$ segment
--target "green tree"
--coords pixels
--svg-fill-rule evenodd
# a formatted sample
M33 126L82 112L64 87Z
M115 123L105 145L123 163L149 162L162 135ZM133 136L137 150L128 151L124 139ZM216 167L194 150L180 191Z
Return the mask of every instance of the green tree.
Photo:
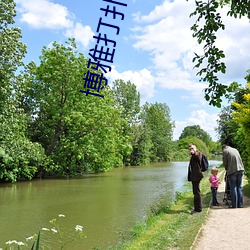
M117 102L120 106L122 110L121 114L122 118L126 119L128 124L129 125L137 123L138 117L138 115L140 111L140 93L136 90L136 85L130 82L131 81L125 82L120 79L113 81L113 86L112 91L113 89L114 96Z
M38 169L41 165L46 164L46 159L42 147L38 144L30 142L27 138L26 132L27 126L26 117L23 110L20 106L19 100L23 97L26 86L24 83L22 74L17 72L24 64L22 60L26 52L26 45L21 42L20 40L22 36L20 29L14 26L14 18L16 14L15 8L16 6L14 1L10 0L2 0L0 3L0 91L0 149L1 153L0 168L0 179L14 182L20 179L29 179L33 178Z
M152 146L151 151L150 149L151 154L150 158L152 162L162 161L166 161L170 160L171 156L172 147L173 123L171 120L169 107L164 103L160 103L150 104L146 102L142 107L141 120L141 124L143 124L144 128L147 132L147 135L150 139Z
M191 143L195 144L198 150L206 154L207 156L209 153L209 152L208 148L204 142L200 139L196 137L192 136L189 136L179 140L178 142L178 146L180 150L185 150L186 154L189 155L190 155L188 148L188 145Z
M219 7L223 7L226 5L230 5L230 9L228 15L232 16L236 18L240 18L247 15L250 20L250 7L249 0L220 0L222 1L214 0L200 0L196 2L196 10L189 16L196 16L197 18L196 22L192 25L191 29L193 32L193 37L197 38L198 44L204 44L203 49L203 54L199 55L196 52L192 62L195 62L195 67L199 69L197 75L201 77L200 80L210 83L209 84L208 88L205 89L205 99L212 105L220 107L222 101L221 97L232 90L228 86L219 82L218 73L226 73L226 66L224 62L225 55L222 49L218 48L216 45L216 35L219 30L225 30L225 25L223 24L220 12Z
M216 130L219 135L219 140L223 146L224 143L225 144L235 147L237 147L237 146L235 142L235 136L239 128L239 124L235 121L232 118L232 110L231 106L227 106L229 107L224 107L221 111L219 115L218 124L218 128L217 126Z
M130 82L131 81L125 82L120 79L114 81L112 90L113 90L114 97L118 106L121 110L121 117L123 126L122 127L122 137L127 141L123 143L130 143L132 152L129 152L132 154L128 154L128 150L122 151L123 157L123 161L124 165L136 165L138 164L136 160L138 152L137 153L138 146L137 148L138 140L138 133L140 130L138 122L138 115L140 111L140 95L136 88L136 85Z
M184 128L179 138L180 141L182 139L189 136L196 137L203 141L207 146L208 148L212 140L211 136L198 125L194 125L192 126L188 126Z
M88 97L78 91L83 88L83 81L81 81L87 71L87 60L84 55L78 52L74 39L70 39L64 44L53 43L52 48L43 48L39 67L32 63L29 64L29 75L27 79L29 86L28 96L24 101L23 105L32 107L30 114L29 134L32 141L41 143L45 149L46 153L55 164L54 168L41 169L43 172L51 174L70 175L80 174L89 171L106 171L114 167L122 164L122 158L121 151L129 150L129 145L125 144L125 141L120 134L122 123L120 117L121 111L117 106L112 93L108 86L103 89L101 93L104 94L104 98L89 95Z

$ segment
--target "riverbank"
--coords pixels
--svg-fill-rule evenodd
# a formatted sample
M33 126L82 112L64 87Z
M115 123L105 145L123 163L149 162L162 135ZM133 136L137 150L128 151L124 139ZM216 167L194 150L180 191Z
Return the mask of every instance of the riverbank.
M190 249L192 246L203 224L206 220L210 207L211 197L210 184L207 176L201 181L201 187L203 206L203 210L200 214L190 215L190 212L193 208L193 196L190 182L185 187L185 191L177 194L173 203L168 206L160 205L158 210L154 211L148 217L146 221L140 223L131 230L129 239L128 238L118 246L110 249L129 250L136 250L140 249L144 250L149 249L159 250L170 249ZM224 171L220 169L220 176L221 182L223 181Z

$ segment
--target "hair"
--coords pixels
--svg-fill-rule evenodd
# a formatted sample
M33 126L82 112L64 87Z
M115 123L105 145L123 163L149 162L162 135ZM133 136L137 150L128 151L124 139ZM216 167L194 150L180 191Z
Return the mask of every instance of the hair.
M211 170L211 174L218 173L218 169L216 168L212 168Z

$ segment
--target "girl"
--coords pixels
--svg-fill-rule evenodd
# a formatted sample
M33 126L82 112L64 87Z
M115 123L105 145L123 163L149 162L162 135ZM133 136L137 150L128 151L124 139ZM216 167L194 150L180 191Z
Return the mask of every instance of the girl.
M212 199L212 205L215 206L219 206L219 204L217 200L217 193L218 185L220 184L219 180L217 176L218 172L218 169L216 168L212 168L211 171L211 175L209 179L210 183L211 183Z

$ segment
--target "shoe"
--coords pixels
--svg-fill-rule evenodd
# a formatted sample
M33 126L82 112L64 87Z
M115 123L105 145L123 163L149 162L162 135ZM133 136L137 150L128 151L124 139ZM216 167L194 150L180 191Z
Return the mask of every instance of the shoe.
M219 206L221 204L217 203L216 204L212 204L212 206Z
M229 208L236 208L236 207L231 205L229 206L227 207Z
M192 210L190 213L191 214L200 213L201 211Z

